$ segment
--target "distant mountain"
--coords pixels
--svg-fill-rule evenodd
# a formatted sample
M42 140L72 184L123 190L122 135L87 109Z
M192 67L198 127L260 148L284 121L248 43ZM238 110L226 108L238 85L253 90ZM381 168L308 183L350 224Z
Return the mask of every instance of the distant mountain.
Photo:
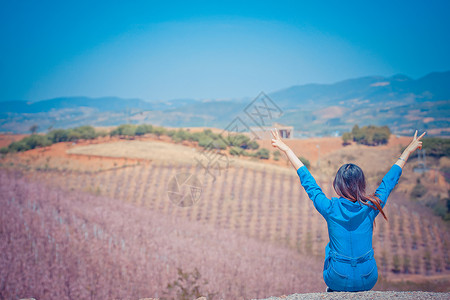
M295 86L269 93L269 97L283 112L282 116L273 121L294 126L295 136L334 135L351 129L354 124L365 125L387 125L396 133L408 133L413 128L428 130L430 135L450 136L450 71L445 72L434 72L416 80L400 74L391 77L371 76L345 80L332 84L311 84ZM64 97L34 102L18 101L0 102L0 131L27 132L31 125L38 124L40 132L50 128L67 128L86 124L96 126L111 126L127 123L149 123L166 126L178 127L207 126L225 128L236 117L245 117L243 110L254 99L246 98L227 100L211 100L177 99L169 101L146 101L138 99L123 99L115 97L92 98L84 97ZM247 126L256 126L247 120Z
M174 107L179 107L194 102L195 100L186 99L180 100L174 100L170 102L149 102L138 99L124 99L116 97L88 98L90 97L63 97L35 102L17 101L11 101L1 102L0 113L37 113L48 112L53 110L68 109L75 109L81 107L95 109L101 112L111 111L115 112L122 111L129 109L154 110L162 110Z
M421 78L414 80L404 75L397 75L390 77L372 76L346 80L332 84L312 84L295 86L271 93L270 97L282 106L288 108L305 108L300 106L306 104L321 107L328 105L335 105L340 102L356 99L368 99L372 103L377 103L396 102L404 104L412 102L416 102L446 100L450 100L450 71L445 72L437 72L431 73Z
M301 130L318 135L339 134L351 128L354 124L365 125L388 125L395 133L408 133L410 129L415 128L425 130L432 129L429 135L441 135L450 136L450 71L445 72L434 72L416 80L400 74L390 77L373 76L346 80L332 84L312 84L291 87L269 94L270 98L287 112L280 118L280 122L289 124Z

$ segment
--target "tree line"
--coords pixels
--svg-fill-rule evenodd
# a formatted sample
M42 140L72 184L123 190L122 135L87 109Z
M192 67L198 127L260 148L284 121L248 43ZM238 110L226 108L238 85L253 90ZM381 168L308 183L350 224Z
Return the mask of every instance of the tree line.
M353 141L359 144L369 145L373 146L383 144L387 144L388 141L391 134L391 132L388 126L379 126L381 127L371 125L367 126L360 127L356 124L352 129L352 131L343 133L342 137L344 145L348 145L352 141Z
M159 138L164 135L170 137L174 142L179 143L185 141L196 141L200 147L207 149L228 150L230 155L252 157L260 159L270 159L271 153L267 148L259 148L259 144L244 134L234 134L226 136L212 132L209 128L199 132L192 132L182 129L170 129L160 126L156 126L149 124L142 124L138 125L132 124L123 124L114 128L108 132L105 130L97 130L93 127L88 125L65 129L55 129L51 130L46 134L37 134L37 125L30 126L31 135L0 149L1 154L20 152L42 147L46 147L58 142L75 142L79 140L92 140L101 137L109 136L112 137L116 136L121 138L130 139L147 134L154 134ZM276 150L272 152L274 160L279 160L280 152ZM309 167L310 164L308 160L302 157L298 157Z

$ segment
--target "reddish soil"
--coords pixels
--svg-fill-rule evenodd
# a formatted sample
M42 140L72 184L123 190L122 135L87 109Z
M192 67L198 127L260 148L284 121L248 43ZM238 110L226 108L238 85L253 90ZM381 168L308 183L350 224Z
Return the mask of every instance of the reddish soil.
M346 147L343 145L341 137L325 137L321 138L299 139L284 139L285 143L291 148L296 155L308 159L312 164L316 163L318 158L325 156ZM380 150L389 148L406 146L410 141L412 137L397 137L392 134L387 145L377 146ZM272 151L277 150L272 145L270 140L257 140L260 147L266 148ZM280 164L284 164L286 163L274 162L273 163Z
M0 134L0 148L9 146L10 143L20 140L28 135L21 134L23 135L17 134Z
M149 163L149 161L142 159L134 159L123 157L104 157L89 155L66 154L67 150L77 146L122 141L123 139L108 136L94 140L81 140L75 143L71 142L63 142L52 145L48 147L35 149L20 153L14 156L13 161L17 164L23 164L29 166L46 166L50 168L58 168L77 169L87 171L92 171L126 165L134 165L140 163ZM312 164L316 163L320 153L320 158L339 150L345 147L340 137L324 137L322 138L300 139L284 139L287 145L299 156L308 159ZM397 137L392 135L389 141L388 145L380 146L376 148L386 148L405 146L409 141L411 137ZM151 134L141 137L136 137L135 140L146 141L160 141L170 143L174 143L170 137L166 136L162 136L159 138ZM14 141L19 140L28 135L0 135L0 145L5 146ZM281 154L279 161L274 161L272 154L268 160L258 160L262 163L286 166L290 165L284 154ZM276 150L271 144L271 140L256 140L261 148L265 148L272 152ZM184 141L180 144L195 148L200 151L204 148L198 146L197 142ZM186 128L191 132L197 132L202 131L207 128L200 127ZM214 128L210 129L215 133L219 133L224 130ZM255 158L245 157L240 156L241 159L255 160Z

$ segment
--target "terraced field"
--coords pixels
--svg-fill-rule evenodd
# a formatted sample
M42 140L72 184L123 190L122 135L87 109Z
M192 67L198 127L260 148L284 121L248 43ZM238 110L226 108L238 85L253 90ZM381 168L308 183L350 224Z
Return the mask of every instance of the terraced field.
M166 163L153 163L147 166L131 166L97 173L59 172L40 172L35 174L36 178L70 190L80 190L121 200L154 211L192 221L198 221L208 226L235 230L240 233L266 241L270 241L295 249L302 254L323 257L325 245L328 241L326 223L315 209L300 184L298 177L292 168L292 173L278 172L273 169L267 170L258 170L242 167L231 167L217 176L215 182L205 172L194 165L182 165ZM438 217L424 215L411 210L395 201L403 195L394 191L391 195L385 209L390 222L378 218L375 226L373 243L378 264L382 275L388 279L438 276L450 276L449 233ZM168 182L178 173L192 173L204 183L200 199L195 205L188 207L180 207L171 202L168 193ZM318 182L328 196L333 195L331 182Z

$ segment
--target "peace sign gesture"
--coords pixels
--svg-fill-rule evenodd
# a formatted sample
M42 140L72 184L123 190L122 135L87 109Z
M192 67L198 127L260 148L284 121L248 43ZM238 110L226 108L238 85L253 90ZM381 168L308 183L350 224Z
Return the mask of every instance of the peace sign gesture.
M278 131L275 127L275 133L271 128L271 132L274 138L272 140L272 146L273 146L280 149L281 151L285 152L290 149L289 148L281 139L279 135Z
M417 138L417 135L418 131L416 130L412 141L411 142L407 147L405 150L409 154L413 153L416 149L422 149L422 143L421 138L427 133L425 132Z

